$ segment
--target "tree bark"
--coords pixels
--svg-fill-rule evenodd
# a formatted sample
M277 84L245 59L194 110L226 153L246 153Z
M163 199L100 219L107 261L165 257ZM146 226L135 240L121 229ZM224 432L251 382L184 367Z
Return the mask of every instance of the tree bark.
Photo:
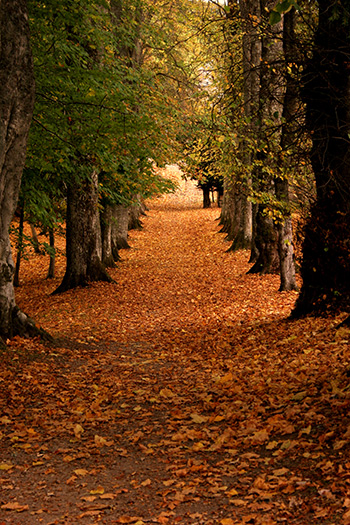
M67 202L66 237L66 252L67 262L66 271L62 283L53 293L57 294L79 286L85 286L94 281L103 281L112 282L113 280L108 274L101 260L102 256L100 221L98 207L98 176L96 172L93 172L90 178L72 181L69 187Z
M16 307L13 282L14 263L12 258L9 234L9 228L17 203L23 169L25 163L27 139L32 116L35 91L28 21L27 4L25 0L2 0L0 4L0 345L15 334L30 335L36 330L33 322Z
M128 236L129 224L129 208L124 206L119 205L113 207L113 212L112 233L112 247L113 253L121 249L129 249L130 247L127 240Z
M295 43L295 8L284 15L283 24L283 45L285 64L286 89L283 104L283 118L281 134L281 149L282 153L287 151L293 145L295 136L295 115L297 114L298 100L298 91L295 80L288 71L289 64L292 64L296 54ZM277 226L278 236L278 250L280 262L280 291L284 291L299 290L296 281L294 258L293 236L289 194L289 185L288 178L285 176L275 178L275 190L276 196L285 210L283 222L279 222Z
M48 271L47 278L48 279L54 278L55 274L55 261L56 257L55 252L55 240L54 231L52 227L50 227L49 230L49 243L52 253L50 251L50 259Z
M243 69L244 115L245 119L240 148L240 155L243 167L242 174L237 174L236 179L228 186L231 196L223 202L232 205L232 220L229 226L227 240L232 242L231 246L228 251L251 248L252 234L252 205L248 199L251 180L252 165L253 159L251 147L246 137L253 135L255 131L259 94L261 51L261 44L256 23L260 16L260 0L247 0L239 4L243 27L242 53Z
M40 249L38 236L34 225L31 222L30 225L32 237L32 243L34 248L34 252L37 254L39 254L41 253Z
M17 287L19 286L19 276L22 256L24 247L23 243L24 229L24 203L21 204L20 211L19 224L17 242L17 247L16 260L14 276L13 281L14 286Z
M203 208L210 208L211 206L210 191L210 187L206 186L202 186L201 188L203 193Z
M282 114L283 88L284 84L279 65L283 55L282 42L282 22L270 28L270 34L265 32L262 38L260 86L259 95L259 113L257 134L258 144L257 159L260 163L255 170L254 177L258 192L274 195L274 186L272 177L263 167L273 164L273 158L275 154L274 145L280 142L279 132ZM255 237L253 243L258 255L257 259L248 273L279 273L280 267L278 249L278 235L273 220L268 214L266 204L260 200L257 211L255 229ZM274 5L274 0L261 0L261 20L268 26L267 21L268 13Z
M113 255L112 242L112 232L113 226L112 219L113 221L112 210L112 206L105 203L103 211L101 214L101 224L102 246L102 261L106 268L116 268L116 263L115 259Z
M350 144L349 136L350 120L350 21L349 17L350 0L337 1L319 0L319 24L315 36L314 52L305 70L303 81L302 95L306 105L306 121L312 137L311 161L316 181L317 195L305 233L301 271L303 285L292 316L296 317L312 313L322 313L330 309L344 309L349 311L350 299Z
M270 217L266 215L261 205L260 207L259 205L257 213L257 229L255 239L256 246L258 251L258 256L255 262L248 272L248 273L271 274L279 273L280 265L277 241L277 232Z

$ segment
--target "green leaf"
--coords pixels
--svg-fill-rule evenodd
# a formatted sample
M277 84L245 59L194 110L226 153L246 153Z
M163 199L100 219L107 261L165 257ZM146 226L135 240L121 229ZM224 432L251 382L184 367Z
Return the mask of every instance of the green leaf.
M271 25L274 25L280 22L281 20L281 16L278 12L273 10L270 14L269 21Z

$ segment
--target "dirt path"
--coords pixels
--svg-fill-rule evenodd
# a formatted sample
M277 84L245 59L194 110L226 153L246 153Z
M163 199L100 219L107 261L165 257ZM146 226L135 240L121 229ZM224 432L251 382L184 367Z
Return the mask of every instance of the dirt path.
M56 287L63 273L63 264L54 283L46 281L42 258L33 255L27 263L17 295L18 304L54 335L65 340L58 348L47 348L37 341L14 340L1 364L0 524L26 525L143 523L228 525L237 524L346 524L349 471L348 455L348 392L344 363L348 357L348 334L334 331L337 320L306 320L292 323L285 321L295 300L295 293L278 293L278 277L246 276L248 253L227 254L223 236L218 233L218 209L201 210L201 196L189 183L183 184L177 194L152 202L142 231L130 233L132 249L122 253L122 262L113 273L116 285L99 284L52 297L47 294Z

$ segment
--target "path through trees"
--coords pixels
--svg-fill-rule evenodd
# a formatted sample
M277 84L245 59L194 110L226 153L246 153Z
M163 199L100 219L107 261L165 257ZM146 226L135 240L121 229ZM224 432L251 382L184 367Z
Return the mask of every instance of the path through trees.
M247 275L249 252L225 253L227 246L218 230L218 209L202 209L202 194L184 181L178 193L152 202L142 231L130 232L131 250L121 250L122 261L110 272L116 283L99 283L51 296L64 271L63 260L54 280L43 280L48 267L41 267L43 258L34 254L25 263L17 304L61 342L57 347L47 347L37 341L14 338L1 358L0 439L0 523L16 525L145 523L227 525L255 524L350 523L348 497L350 428L348 424L348 369L350 330L336 327L343 318L286 320L294 304L296 292L278 292L278 276Z

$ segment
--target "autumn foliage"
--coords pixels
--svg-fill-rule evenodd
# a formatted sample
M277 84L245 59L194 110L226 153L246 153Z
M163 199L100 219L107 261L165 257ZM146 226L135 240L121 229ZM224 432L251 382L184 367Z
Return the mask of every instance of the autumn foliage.
M17 304L56 339L54 346L15 337L1 355L0 397L0 523L13 525L56 524L205 524L209 525L350 524L350 511L349 328L338 326L345 316L287 320L297 297L296 292L278 292L278 276L247 275L249 252L228 253L223 234L218 233L218 208L202 209L201 192L190 182L182 181L178 193L151 201L141 231L130 232L131 250L122 250L122 260L111 273L116 283L98 283L51 297L64 272L64 258L58 258L56 279L46 280L47 258L33 253L23 265L17 297Z

